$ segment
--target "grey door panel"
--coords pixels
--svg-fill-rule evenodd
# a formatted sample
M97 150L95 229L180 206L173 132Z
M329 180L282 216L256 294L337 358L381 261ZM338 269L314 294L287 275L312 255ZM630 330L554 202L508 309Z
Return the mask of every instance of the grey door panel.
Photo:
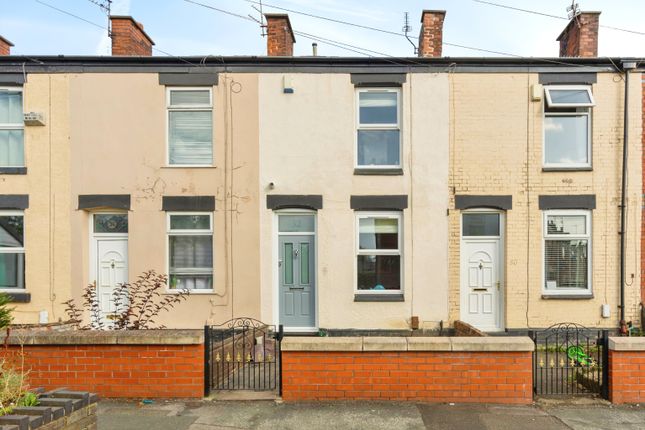
M280 323L287 327L315 327L316 322L315 314L316 306L315 299L316 295L315 286L315 237L311 235L279 235L279 272L280 276L279 285L279 293Z

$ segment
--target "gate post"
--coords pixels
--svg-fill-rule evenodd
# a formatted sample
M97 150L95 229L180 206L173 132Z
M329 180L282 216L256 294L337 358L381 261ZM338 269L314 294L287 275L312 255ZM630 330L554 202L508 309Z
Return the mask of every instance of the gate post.
M279 388L278 395L282 397L283 387L283 368L282 353L281 342L284 336L284 328L282 324L279 324L278 328L277 343L279 351Z
M204 396L207 397L210 395L211 383L212 378L210 376L210 351L211 347L209 326L207 324L204 328Z
M537 370L536 365L537 343L536 335L534 330L529 330L528 335L534 343L534 349L532 355L532 394L535 399L536 393L536 383L537 375L536 377Z
M609 400L609 334L607 329L602 331L602 382L601 395L604 399Z

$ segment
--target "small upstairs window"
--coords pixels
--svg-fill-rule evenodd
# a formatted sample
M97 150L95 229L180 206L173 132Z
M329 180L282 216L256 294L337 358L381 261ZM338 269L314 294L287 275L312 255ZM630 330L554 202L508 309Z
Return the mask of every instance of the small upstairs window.
M591 168L591 113L594 101L590 86L553 86L545 88L546 103L544 113L544 168Z
M0 87L0 167L25 167L24 154L24 132L23 109L23 95L22 88Z
M397 168L401 167L400 96L400 89L393 89L376 88L372 89L357 89L358 109L356 168Z
M213 121L212 92L210 88L167 88L168 129L168 164L172 166L211 166L213 162Z

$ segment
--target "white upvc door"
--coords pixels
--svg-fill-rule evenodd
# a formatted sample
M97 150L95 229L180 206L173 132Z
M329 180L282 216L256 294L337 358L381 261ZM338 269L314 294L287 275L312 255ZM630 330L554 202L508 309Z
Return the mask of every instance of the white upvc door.
M97 260L96 265L97 280L96 278L97 291L101 313L105 315L116 311L113 298L114 289L120 284L128 282L128 240L123 238L115 239L102 238L96 240L97 248Z

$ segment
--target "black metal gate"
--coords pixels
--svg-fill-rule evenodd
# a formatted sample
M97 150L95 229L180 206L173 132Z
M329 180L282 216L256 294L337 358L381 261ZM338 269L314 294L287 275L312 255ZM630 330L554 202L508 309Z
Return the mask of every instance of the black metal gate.
M276 327L251 318L237 318L216 326L205 326L205 395L208 396L212 390L243 390L262 391L281 390L280 365L281 350L280 345L283 335L282 326Z
M540 331L530 331L529 335L535 343L535 350L533 356L533 390L535 396L560 396L599 395L604 398L608 398L608 330L593 330L574 323L560 323Z

